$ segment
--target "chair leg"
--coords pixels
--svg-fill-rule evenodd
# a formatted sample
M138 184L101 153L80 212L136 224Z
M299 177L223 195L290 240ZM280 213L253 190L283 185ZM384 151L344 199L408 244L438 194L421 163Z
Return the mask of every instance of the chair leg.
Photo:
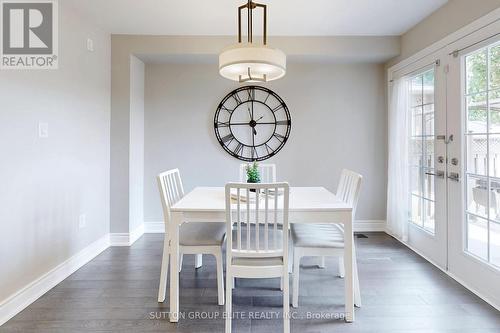
M179 272L181 272L183 263L183 254L181 253L179 253Z
M294 250L294 254L293 258L294 258L293 268L293 272L292 279L293 277L292 285L293 283L292 296L292 306L294 307L298 307L299 289L299 283L300 261L300 257L298 252L295 248Z
M226 266L226 298L225 305L226 309L225 314L226 315L225 322L225 333L231 333L231 329L232 309L232 287L234 284L233 279L234 279L231 275L229 270Z
M344 260L343 256L339 256L338 258L339 260L338 264L339 276L340 278L344 278L345 274Z
M203 255L201 254L196 254L195 257L195 268L197 269L202 267L202 259Z
M284 333L289 333L290 331L290 310L289 289L289 282L288 267L284 267L283 270L283 275L282 279L283 283L283 317Z
M353 249L353 263L354 293L354 305L359 308L362 304L361 303L361 299L359 282L359 278L357 262L356 253L354 246Z
M221 248L215 255L216 260L217 274L217 278L218 298L218 304L220 305L224 305L224 291L223 270L222 249L221 251Z
M318 266L323 269L326 267L325 264L325 257L323 256L320 257L320 262Z
M158 297L158 302L164 302L166 295L166 290L168 273L169 265L169 250L167 237L165 237L162 257L161 272Z

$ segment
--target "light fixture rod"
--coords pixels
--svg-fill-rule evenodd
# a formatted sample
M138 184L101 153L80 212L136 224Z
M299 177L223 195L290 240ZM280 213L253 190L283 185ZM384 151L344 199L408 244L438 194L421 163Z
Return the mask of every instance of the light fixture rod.
M253 10L258 7L262 8L264 12L263 15L263 44L266 45L267 43L267 5L256 3L250 0L248 0L248 3L238 7L238 42L241 43L242 41L242 25L241 21L242 13L243 9L247 8L247 35L248 33L247 39L248 43L253 43Z

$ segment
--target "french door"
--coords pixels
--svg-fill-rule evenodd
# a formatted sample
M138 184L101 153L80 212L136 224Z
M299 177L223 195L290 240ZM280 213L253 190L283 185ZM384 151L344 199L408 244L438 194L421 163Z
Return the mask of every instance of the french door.
M453 135L453 140L448 145L448 180L447 184L448 202L448 267L450 274L494 304L500 305L500 39L497 35L500 30L500 23L497 22L451 45L449 49L447 84L447 121L448 135Z
M407 86L408 144L408 237L407 244L469 288L500 308L500 33L500 21L497 21L450 44L431 55L393 73L393 77L404 78Z
M409 210L408 227L408 244L439 266L445 269L447 252L446 195L446 98L445 74L439 59L430 57L414 64L411 68L406 68L407 73L405 75L408 92L408 120L409 158L408 169L409 184L408 203Z

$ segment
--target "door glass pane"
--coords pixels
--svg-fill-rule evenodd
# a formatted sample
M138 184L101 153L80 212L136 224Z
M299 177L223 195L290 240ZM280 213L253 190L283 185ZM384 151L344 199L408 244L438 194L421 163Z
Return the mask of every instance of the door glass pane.
M471 215L467 214L467 251L483 259L487 260L488 248L488 220Z
M466 97L467 111L467 134L482 133L486 133L487 131L488 108L487 107L487 93L480 93L471 95Z
M466 57L466 94L471 94L487 91L487 51L484 49L471 54Z
M466 85L464 94L466 107L465 112L467 121L465 135L466 172L467 176L466 187L466 251L471 253L495 265L500 266L500 145L500 44L488 46L465 57L465 73Z
M489 216L491 220L494 220L500 222L500 179L494 178L490 178L490 209Z
M423 131L422 127L423 123L422 121L423 111L422 112L423 107L421 106L417 106L419 107L415 107L411 108L412 120L411 128L412 130L412 136L419 136L423 135Z
M467 190L466 194L467 200L467 212L486 218L488 218L488 213L486 208L488 205L488 193L487 178L481 178L467 175Z
M418 167L422 165L422 156L423 158L422 149L422 140L419 136L418 138L410 138L410 155L409 157L410 161L410 166L416 166Z
M500 90L494 90L489 92L489 99L490 121L490 130L489 128L490 133L496 133L500 134Z
M500 178L500 134L489 134L489 147L488 145L489 152L489 167L488 172L490 177L496 177Z
M488 162L487 157L487 135L468 135L465 137L467 149L467 173L487 176L487 166Z
M426 200L427 199L434 201L435 200L434 189L435 188L434 183L434 176L426 174L424 174L424 187L423 196ZM433 171L432 171L430 172L435 172Z
M490 76L490 89L499 89L500 87L500 44L490 48L490 68L489 72Z
M410 192L411 212L410 217L411 222L419 226L432 233L434 232L435 206L434 199L434 176L425 173L435 173L434 166L435 123L434 118L434 69L431 69L414 76L410 80L410 106L409 110L411 118L411 127L409 131L410 149L410 156L409 160L410 168Z

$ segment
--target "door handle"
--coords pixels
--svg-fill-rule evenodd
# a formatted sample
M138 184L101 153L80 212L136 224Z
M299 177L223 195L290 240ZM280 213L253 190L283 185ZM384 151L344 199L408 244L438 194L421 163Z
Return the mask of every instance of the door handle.
M438 171L440 170L436 171L436 173L429 172L425 172L425 174L430 176L434 176L438 178L443 178L444 180L444 171Z
M460 178L458 173L454 172L451 172L449 173L447 178L453 181L459 182Z

